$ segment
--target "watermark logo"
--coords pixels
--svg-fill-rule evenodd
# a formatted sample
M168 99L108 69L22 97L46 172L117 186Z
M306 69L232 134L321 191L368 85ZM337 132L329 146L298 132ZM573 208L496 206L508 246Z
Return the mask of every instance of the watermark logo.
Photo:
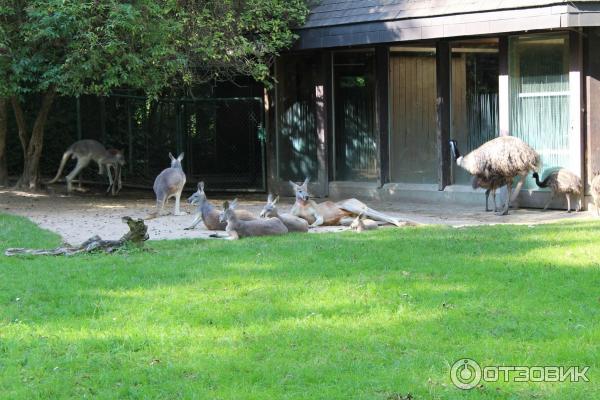
M465 358L459 360L454 363L451 369L450 375L452 383L460 389L469 390L476 387L482 382L497 382L501 381L506 382L589 382L588 373L590 366L581 367L577 366L564 367L560 366L481 366L475 361L471 359Z
M479 384L482 378L482 370L479 364L474 360L465 358L455 362L451 369L451 379L453 384L460 389L467 390L474 388Z

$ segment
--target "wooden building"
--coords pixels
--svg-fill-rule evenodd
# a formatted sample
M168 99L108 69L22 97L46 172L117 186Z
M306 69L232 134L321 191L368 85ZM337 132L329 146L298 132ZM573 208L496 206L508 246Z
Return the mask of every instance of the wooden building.
M288 181L311 177L311 190L318 196L357 196L387 199L471 203L480 201L481 196L471 189L468 176L451 163L448 139L455 138L464 154L497 135L513 135L522 138L541 154L544 168L566 167L582 176L587 185L600 169L600 1L501 0L321 0L312 9L306 24L298 30L299 39L294 49L277 59L275 70L278 82L271 96L268 119L270 189L280 193L289 193ZM522 205L535 206L542 204L549 194L529 182L519 198Z

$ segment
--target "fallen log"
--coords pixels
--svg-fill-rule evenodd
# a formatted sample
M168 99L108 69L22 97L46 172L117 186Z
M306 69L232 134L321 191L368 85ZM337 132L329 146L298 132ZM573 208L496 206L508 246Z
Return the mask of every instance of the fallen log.
M148 228L142 219L135 220L127 216L122 218L122 221L127 224L130 230L118 240L103 240L100 236L96 235L88 239L78 246L72 246L68 245L51 249L38 249L10 248L5 251L5 256L26 255L67 255L67 256L84 253L89 253L103 251L106 253L111 253L126 245L131 244L137 246L142 246L144 242L150 238L147 232Z

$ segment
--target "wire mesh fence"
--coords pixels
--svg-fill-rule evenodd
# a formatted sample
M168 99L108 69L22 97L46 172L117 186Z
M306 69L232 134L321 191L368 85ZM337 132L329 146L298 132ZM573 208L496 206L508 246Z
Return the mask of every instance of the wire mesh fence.
M107 147L122 150L127 161L123 174L125 185L150 188L157 174L171 164L167 153L186 153L183 164L189 187L195 186L197 181L204 180L210 190L227 191L265 191L266 160L263 99L259 97L232 97L193 99L189 98L165 99L150 101L146 97L118 94L107 97L84 96L80 98L58 98L47 124L40 172L45 176L53 176L57 169L63 152L75 141L81 139L96 139ZM12 149L9 169L15 172L20 171L22 163L20 148L16 135L11 135L8 145ZM102 181L95 168L88 168L83 175L84 180ZM66 172L75 164L67 164Z

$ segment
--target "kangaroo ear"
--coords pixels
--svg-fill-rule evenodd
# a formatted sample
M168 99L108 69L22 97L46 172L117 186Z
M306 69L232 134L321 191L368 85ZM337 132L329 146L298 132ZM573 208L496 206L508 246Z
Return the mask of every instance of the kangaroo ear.
M235 209L237 207L238 203L238 202L237 198L233 200L229 206L231 209Z
M202 181L200 181L197 185L198 190L203 191L204 189L204 182Z
M183 160L184 156L184 152L182 152L177 158L177 160L181 162Z
M230 205L228 201L224 201L223 204L223 209L225 210L229 209Z
M268 196L267 201L268 203L272 203L273 201L273 195L269 193Z
M307 186L310 181L310 178L308 177L306 177L306 178L302 186L308 187Z
M171 152L169 152L169 157L171 160L172 161L176 160L175 159Z
M298 186L296 183L290 180L289 182L293 189L296 189Z
M274 206L279 200L279 196L278 196L273 200L272 204L273 203Z

